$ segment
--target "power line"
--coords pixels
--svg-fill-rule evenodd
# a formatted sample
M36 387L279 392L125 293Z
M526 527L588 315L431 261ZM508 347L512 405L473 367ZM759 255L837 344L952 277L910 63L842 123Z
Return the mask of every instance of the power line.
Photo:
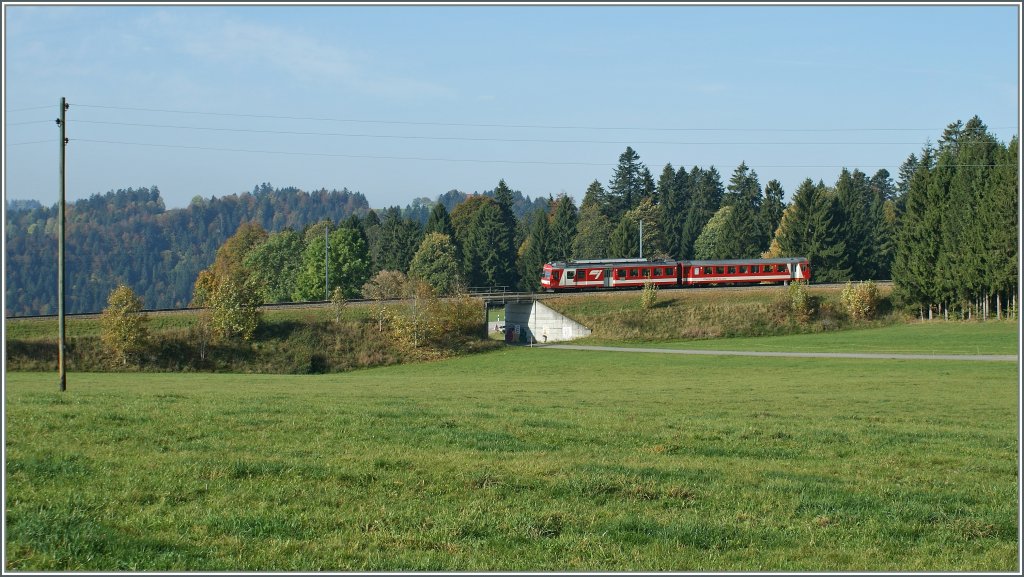
M353 158L366 159L428 161L477 163L528 164L555 165L608 166L615 164L603 163L572 162L538 161L493 160L483 159L465 159L393 156L361 155L334 153L284 151L243 149L167 144L85 139L76 138L72 141L92 143L153 147L194 150L289 155L296 156Z
M41 140L24 142L12 143L4 143L8 146L19 146L37 144L44 143L48 143L52 141L52 139L48 140Z
M48 108L51 108L52 105L44 105L40 106L29 107L16 109L9 109L4 112L6 113L20 112L27 111L36 110Z
M642 141L638 140L618 141L611 141L576 139L543 139L436 136L352 133L256 129L139 123L108 121L78 120L75 123L136 127L228 132L285 135L391 139L487 142L531 143L577 144L656 145L889 145L912 146L919 145L921 142L802 142L798 141L766 142L733 141L717 142Z
M7 127L16 126L26 125L33 124L40 124L44 123L51 124L55 121L52 119L45 120L41 120L27 121L11 123L5 123Z
M247 149L153 143L87 139L76 138L71 141L91 143L206 151L260 154L271 154L295 156L385 160L424 161L462 163L512 164L537 165L598 166L617 166L614 162L599 163L587 162L567 162L547 161L476 159L399 156L383 155L364 155L337 153ZM841 168L853 166L885 166L892 163L848 163L831 165L827 164L756 164L760 168ZM954 165L958 167L988 167L1005 166L1002 164L992 164L988 165ZM725 163L696 163L710 166L727 164Z
M932 131L943 130L947 128L860 127L834 128L717 128L695 127L620 127L573 125L506 124L498 123L463 123L340 118L218 112L132 107L123 107L102 105L76 104L77 107L116 110L231 117L329 122L433 126L495 128L517 128L571 130L630 130L653 131L726 131L741 132L745 131L758 132L845 132L868 131ZM1017 127L1001 126L987 128L1004 129Z

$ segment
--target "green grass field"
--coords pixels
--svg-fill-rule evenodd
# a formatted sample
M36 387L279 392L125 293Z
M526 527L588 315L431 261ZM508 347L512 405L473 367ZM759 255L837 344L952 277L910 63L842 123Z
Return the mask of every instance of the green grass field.
M6 374L7 504L7 570L129 570L750 571L1016 571L1018 567L1018 375L1015 363L697 357L512 348L453 360L317 376L193 374L69 374L67 393L57 393L56 374ZM989 354L1016 348L1016 333L993 341ZM840 333L813 334L822 350L835 350ZM899 343L917 338L914 327L887 338ZM944 339L961 341L955 329Z

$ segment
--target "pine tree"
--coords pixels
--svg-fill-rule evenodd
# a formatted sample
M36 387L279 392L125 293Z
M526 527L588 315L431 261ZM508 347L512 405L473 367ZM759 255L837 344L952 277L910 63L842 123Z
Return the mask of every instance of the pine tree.
M572 242L573 257L577 259L588 259L609 258L608 242L613 229L611 223L601 210L599 202L589 200L596 197L596 192L592 197L591 192L595 190L594 185L600 190L601 186L595 181L588 190L580 209L577 225L577 232Z
M567 260L571 258L573 250L572 244L577 231L578 212L572 198L562 193L551 207L549 234L545 259L558 260Z
M909 182L905 196L905 211L900 221L892 270L893 281L895 286L894 293L907 305L929 306L929 312L934 301L931 286L934 281L934 268L938 255L939 208L929 206L929 192L932 173L933 151L930 146L926 146L915 171Z
M626 150L620 155L618 165L609 184L608 195L609 202L604 208L604 212L612 222L619 222L623 214L637 205L649 190L653 188L653 180L646 168L640 161L640 157L632 148L627 146Z
M838 236L838 230L832 225L836 211L834 198L827 190L822 182L815 186L810 179L806 179L798 188L776 234L775 243L778 247L778 256L789 257L806 257L809 261L814 279L818 282L834 282L847 279L849 275L844 241Z
M720 208L724 191L720 176L717 170L712 166L706 171L695 166L691 172L688 179L691 189L691 201L687 211L679 246L679 257L685 259L691 258L695 255L694 243L708 222Z
M708 221L694 243L694 258L699 260L723 258L721 254L721 246L724 236L723 232L727 222L730 220L734 206L722 206Z
M764 198L760 212L760 216L762 231L764 238L762 245L767 246L771 241L775 231L778 227L781 221L783 212L785 210L784 195L784 191L780 182L773 179L766 184L764 191Z
M873 271L875 258L870 235L872 231L868 212L872 203L871 194L866 175L857 168L851 173L848 169L843 168L836 184L835 191L839 210L837 219L834 223L846 247L853 280L867 280Z
M684 167L680 167L678 171L673 170L669 163L663 172L659 185L659 198L662 209L664 240L666 252L673 258L683 258L683 238L687 214L690 202L690 195L689 176Z
M550 243L551 235L549 229L547 214L542 210L537 210L532 217L532 223L529 236L524 240L519 250L520 276L520 287L525 291L537 291L540 287L540 276L545 263L551 260L564 260L564 257L552 257Z
M639 225L626 213L620 220L618 224L612 233L609 240L608 253L609 258L639 258Z

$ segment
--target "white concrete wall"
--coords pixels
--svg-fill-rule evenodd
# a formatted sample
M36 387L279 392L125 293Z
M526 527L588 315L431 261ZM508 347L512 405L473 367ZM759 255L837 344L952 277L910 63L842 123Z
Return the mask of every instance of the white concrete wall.
M506 332L519 324L520 332L519 343L530 343L531 336L536 343L547 343L570 340L591 335L590 329L550 308L539 301L534 301L530 303L507 303L505 309L506 322L505 320Z

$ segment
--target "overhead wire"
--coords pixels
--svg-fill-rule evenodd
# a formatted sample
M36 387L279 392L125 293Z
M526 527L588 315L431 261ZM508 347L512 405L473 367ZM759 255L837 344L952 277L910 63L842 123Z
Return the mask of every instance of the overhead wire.
M287 120L352 123L463 127L498 128L556 129L573 130L627 130L650 131L728 131L777 132L833 132L876 131L930 131L943 130L947 128L863 127L810 128L751 128L721 127L717 128L701 127L624 127L602 126L483 123L460 123L446 122L340 118L219 112L115 106L76 103L74 106L86 108L179 114ZM1001 129L1016 127L988 127Z

